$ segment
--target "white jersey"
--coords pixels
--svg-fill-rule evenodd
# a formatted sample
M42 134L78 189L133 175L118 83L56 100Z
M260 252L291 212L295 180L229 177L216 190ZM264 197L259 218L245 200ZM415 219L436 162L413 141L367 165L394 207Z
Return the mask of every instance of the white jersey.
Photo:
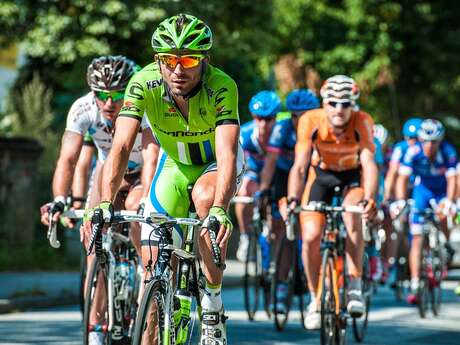
M66 131L70 131L84 136L89 133L98 153L98 160L104 162L108 155L112 145L112 122L103 117L96 103L94 93L90 92L88 94L76 100L71 107L67 116ZM142 153L142 129L149 125L143 122L130 154L127 170L127 174L135 173L141 170L143 164Z

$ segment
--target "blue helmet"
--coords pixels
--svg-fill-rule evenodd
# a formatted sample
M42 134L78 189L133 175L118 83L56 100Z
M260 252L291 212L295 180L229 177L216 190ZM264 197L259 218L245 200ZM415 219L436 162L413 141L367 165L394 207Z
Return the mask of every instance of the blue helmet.
M262 117L274 117L281 109L281 99L277 96L275 92L271 91L261 91L251 98L249 105L249 109L251 113L257 116Z
M404 123L402 132L404 137L413 138L417 138L418 134L417 133L420 128L421 124L423 120L419 118L411 118Z
M444 127L440 121L432 119L426 119L421 123L420 128L418 131L418 136L420 140L425 141L440 141L443 139L445 131Z
M313 92L307 89L295 89L288 94L286 100L286 107L288 111L305 111L314 109L319 108L320 104L318 99Z

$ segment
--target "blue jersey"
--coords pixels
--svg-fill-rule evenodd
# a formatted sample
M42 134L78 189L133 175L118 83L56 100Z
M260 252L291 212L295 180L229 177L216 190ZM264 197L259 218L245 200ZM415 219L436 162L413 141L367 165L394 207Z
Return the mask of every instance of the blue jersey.
M423 152L422 144L418 143L409 147L404 157L398 173L405 175L416 175L415 187L421 185L436 193L445 193L447 185L446 177L456 174L457 157L456 152L453 146L444 141L440 145L434 161L430 160Z
M385 159L384 155L380 141L375 138L374 137L375 151L375 161L378 167L379 171L379 185L377 199L378 204L382 203L384 192L384 171Z
M390 159L390 163L395 163L399 165L402 161L410 145L409 144L406 140L404 140L397 143L393 146L393 149L392 154Z
M254 119L242 125L240 129L240 142L245 154L246 164L246 169L258 173L262 170L266 151L266 148L261 146L258 140L258 131Z
M288 118L276 122L273 128L267 148L267 152L274 152L279 154L276 165L280 169L285 171L289 171L293 164L294 160L294 149L296 142L296 132L292 123L292 119Z

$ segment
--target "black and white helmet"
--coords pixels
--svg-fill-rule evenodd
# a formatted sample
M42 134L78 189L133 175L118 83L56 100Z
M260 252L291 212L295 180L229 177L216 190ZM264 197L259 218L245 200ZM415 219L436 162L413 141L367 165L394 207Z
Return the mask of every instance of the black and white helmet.
M137 65L131 60L123 56L117 55L119 56L103 56L93 59L88 67L87 74L87 83L93 91L116 91L125 89L130 79L138 69Z
M359 89L354 79L344 75L336 75L331 77L326 80L321 88L320 92L321 96L325 102L336 102L341 103L350 102L355 103L359 97L360 93Z

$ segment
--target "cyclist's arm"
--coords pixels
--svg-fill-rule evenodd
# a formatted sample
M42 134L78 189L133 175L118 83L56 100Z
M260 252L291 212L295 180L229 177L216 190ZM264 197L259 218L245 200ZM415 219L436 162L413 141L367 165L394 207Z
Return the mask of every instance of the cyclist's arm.
M127 167L129 156L139 130L141 119L123 116L118 116L116 123L116 128L120 129L115 131L115 132L110 152L104 164L102 174L101 197L101 201L113 201L118 191Z
M379 172L374 157L374 153L366 148L361 151L360 156L360 160L362 163L362 174L363 178L364 198L366 200L375 199L378 190L378 186Z
M239 124L223 124L216 127L215 138L217 170L217 177L216 188L213 206L218 206L227 209L229 202L235 191L236 167L237 150L239 135Z
M142 149L143 165L141 179L143 187L143 196L144 198L148 197L150 186L154 176L156 168L160 147L157 143L150 128L145 128L142 133Z
M61 196L66 197L69 193L75 169L83 143L83 136L80 134L66 130L62 138L60 154L55 171L53 179L53 193L54 197Z
M456 190L457 177L456 175L452 175L447 177L446 176L447 184L446 197L453 202L455 202Z
M457 168L457 172L456 189L456 199L460 199L460 162Z
M304 183L307 170L310 164L311 152L312 152L311 125L308 116L302 116L299 120L297 132L297 140L295 148L295 158L293 166L289 174L288 183L288 199L294 198L300 200L302 192L304 188Z
M384 200L386 201L391 199L398 174L397 175L398 172L399 164L394 163L390 163L389 166L387 174L384 181Z
M399 174L396 181L395 195L397 200L406 200L407 198L407 186L409 182L409 179L410 175L400 174Z
M264 162L264 166L261 172L261 180L259 189L262 190L266 190L270 188L273 176L276 166L276 162L278 158L279 154L275 152L267 152Z
M72 196L75 198L84 198L87 194L88 188L88 184L92 162L94 156L96 151L94 145L90 145L84 144L81 150L77 164L75 170L72 187ZM75 208L79 209L84 206L84 202L80 201L76 201L71 205Z

